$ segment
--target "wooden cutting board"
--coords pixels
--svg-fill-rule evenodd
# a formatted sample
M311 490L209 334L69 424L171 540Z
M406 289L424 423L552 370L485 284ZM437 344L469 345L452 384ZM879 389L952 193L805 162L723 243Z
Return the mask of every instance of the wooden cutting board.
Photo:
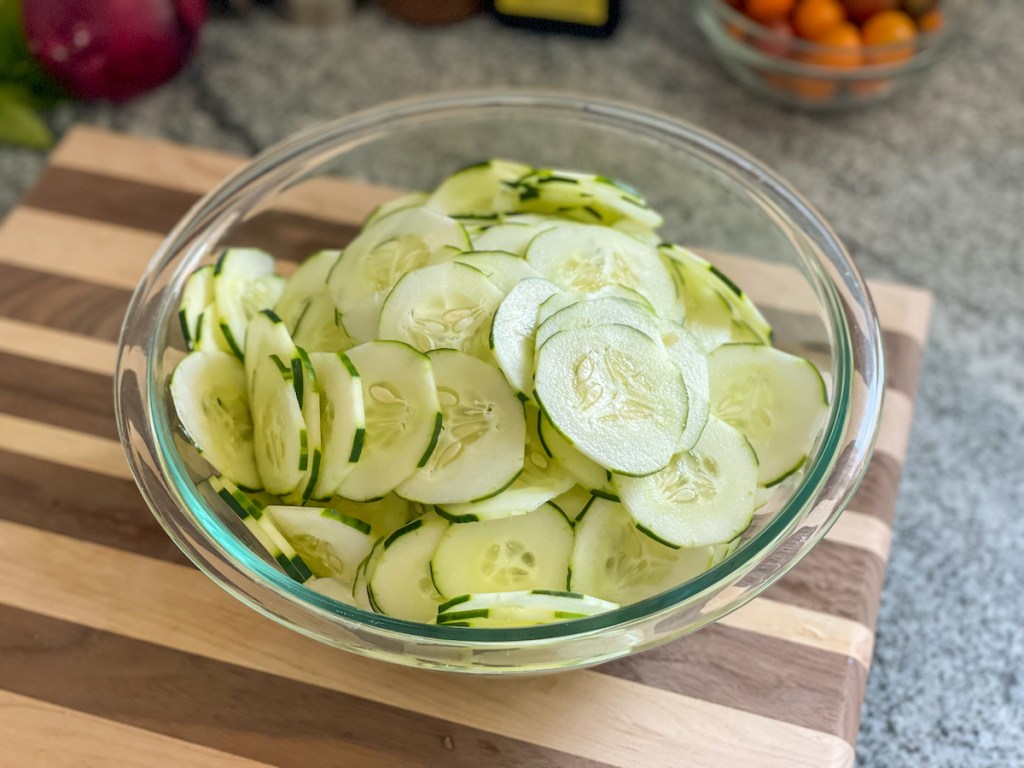
M337 651L283 629L230 598L187 562L150 515L132 481L116 434L111 383L117 334L133 287L164 234L202 193L243 162L237 157L78 127L54 151L51 166L0 229L0 766L447 766L774 766L820 768L852 765L897 494L932 297L920 289L878 283L871 285L885 331L889 386L876 457L851 506L823 541L790 574L747 606L688 638L594 669L528 679L477 679L405 669ZM296 199L292 231L330 237L353 228L378 200L356 184L341 184L328 202Z

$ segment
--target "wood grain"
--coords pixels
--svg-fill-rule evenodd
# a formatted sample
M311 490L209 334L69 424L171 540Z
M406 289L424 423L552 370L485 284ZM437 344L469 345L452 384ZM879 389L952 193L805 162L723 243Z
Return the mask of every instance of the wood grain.
M783 766L826 768L851 765L892 521L932 302L926 291L872 282L887 358L887 398L878 450L852 504L826 537L792 572L747 606L688 638L588 671L528 679L493 681L424 673L345 654L275 625L228 597L192 567L148 512L131 478L113 426L111 380L117 334L132 290L167 230L199 196L240 165L239 157L77 128L53 154L51 167L0 229L0 745L0 767L17 754L19 765L119 765L118 743L132 746L146 765L606 765ZM343 244L373 207L398 192L345 179L327 178L292 188L275 210L262 212L237 231L236 243L270 246L276 255L296 260L318 247ZM771 315L778 328L813 351L816 336L808 297L793 292L790 268L724 259L720 262Z

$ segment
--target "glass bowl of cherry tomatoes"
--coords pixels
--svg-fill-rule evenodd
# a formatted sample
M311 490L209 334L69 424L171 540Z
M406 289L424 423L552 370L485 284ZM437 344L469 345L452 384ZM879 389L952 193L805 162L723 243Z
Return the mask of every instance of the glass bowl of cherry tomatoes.
M967 0L697 0L697 20L727 70L750 90L785 104L810 109L840 109L866 104L889 96L913 84L948 50L950 43L962 26Z

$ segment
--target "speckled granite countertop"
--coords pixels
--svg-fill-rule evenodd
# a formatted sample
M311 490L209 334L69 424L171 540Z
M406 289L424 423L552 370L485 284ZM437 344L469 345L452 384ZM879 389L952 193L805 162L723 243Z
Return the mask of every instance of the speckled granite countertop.
M1024 20L1020 0L976 0L972 26L951 56L918 91L868 111L826 116L783 111L754 99L727 79L696 29L688 2L633 0L621 31L609 43L540 36L508 30L483 17L443 30L414 30L369 10L336 28L295 27L266 16L209 23L200 55L175 82L124 107L64 105L52 117L57 130L79 121L248 154L308 124L393 98L451 88L496 85L539 86L617 98L682 117L741 145L789 178L840 232L865 274L926 286L936 293L937 302L899 510L858 749L862 766L1024 766L1024 340ZM8 210L38 175L46 159L32 152L0 147L0 215Z

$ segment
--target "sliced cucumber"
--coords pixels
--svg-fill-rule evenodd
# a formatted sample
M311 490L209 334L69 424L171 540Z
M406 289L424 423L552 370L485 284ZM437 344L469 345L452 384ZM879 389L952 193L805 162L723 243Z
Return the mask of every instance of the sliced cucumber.
M316 578L314 577L305 582L305 586L310 589L338 602L348 605L357 607L353 594L352 585L335 578Z
M632 518L622 504L597 498L577 521L572 564L571 589L623 604L629 604L663 592L695 577L716 563L714 547L708 546L685 549L673 549L658 542L638 530Z
M643 532L670 547L695 547L728 542L744 531L752 519L758 468L756 455L744 435L712 415L693 451L678 453L666 468L654 474L638 478L615 475L613 482L626 509Z
M282 294L274 306L274 312L282 319L290 333L295 334L297 325L313 299L323 292L328 274L341 255L339 250L321 250L303 261L287 281ZM310 351L310 346L303 345Z
M495 495L476 502L438 506L437 512L453 522L473 522L527 513L566 491L576 483L575 477L557 460L547 455L542 445L536 426L540 411L534 406L526 404L526 433L525 454L522 471L508 487Z
M369 215L363 224L363 229L368 228L379 220L389 215L398 211L410 208L422 206L429 197L429 193L425 192L412 192L387 201L377 206Z
M633 290L645 297L661 317L672 318L675 313L676 292L670 273L655 249L623 233L601 226L577 224L557 227L544 231L531 241L525 259L545 277L567 290L585 293L593 293L613 285L620 285Z
M806 359L793 356L774 348L757 344L729 344L718 348L708 358L712 412L744 434L751 444L760 462L758 482L766 487L777 483L802 466L819 432L827 411L827 396L824 383L818 370Z
M586 328L598 325L619 324L635 328L656 341L661 342L660 319L653 315L646 306L630 300L611 296L577 301L550 315L537 328L535 342L538 348L555 333L562 330Z
M710 412L710 393L707 358L698 339L683 326L667 321L661 321L659 325L662 341L669 356L681 372L687 393L687 419L685 427L676 446L676 452L690 450L696 445L705 426Z
M559 508L571 522L575 523L583 513L594 497L589 490L578 484L573 486L568 490L552 499L551 503Z
M300 481L292 492L283 494L283 500L287 504L301 505L306 503L312 495L318 481L321 469L323 456L321 417L321 402L320 387L314 370L307 354L301 347L296 347L299 368L293 367L293 379L301 377L302 386L296 388L305 427L307 460Z
M497 159L493 159L471 165L447 177L428 198L425 206L452 216L493 213L513 210L518 198L512 183L531 171L530 167L519 163Z
M459 596L438 605L437 623L450 626L499 627L525 626L563 621L595 615L619 608L619 604L575 592L548 590L501 592Z
M254 453L254 434L244 369L236 357L222 351L198 351L189 354L175 368L170 381L170 393L183 428L190 441L216 470L243 487L254 489L262 487Z
M214 302L213 279L214 265L206 265L192 272L186 281L182 293L179 309L179 320L186 347L189 351L197 349L201 330L201 323L206 308Z
M253 536L275 560L287 574L300 583L307 581L313 573L303 559L280 532L271 518L264 514L265 509L262 504L242 491L228 479L222 476L211 476L208 482L213 491L219 495L239 518Z
M330 508L295 506L270 506L265 509L281 532L316 576L336 578L351 584L358 566L369 553L374 541L370 534L372 528L361 520L346 516Z
M316 352L309 355L319 384L322 456L319 474L312 496L318 499L328 498L336 492L342 481L355 465L360 456L365 436L365 415L361 382L357 370L346 355L326 352Z
M436 606L444 600L434 586L431 575L431 559L440 541L450 526L447 522L435 515L425 515L394 532L375 548L366 566L366 576L370 603L377 612L409 621L430 622L436 617Z
M192 349L196 351L217 351L232 352L219 328L219 322L215 303L209 303L197 319L194 331L196 335L192 340Z
M236 248L225 250L216 264L213 284L220 329L233 353L243 359L246 346L246 331L249 321L260 311L274 306L282 294L285 282L284 278L273 274L274 262L270 254L254 248Z
M452 525L440 540L430 565L435 585L442 594L449 597L472 593L539 589L562 590L566 589L573 538L572 528L562 513L549 503L527 514L493 520Z
M343 478L336 492L339 496L358 501L366 501L382 497L408 478L429 459L437 440L441 425L441 411L430 361L427 356L404 343L393 341L373 341L349 350L346 355L358 371L362 388L365 419L365 436L361 452L355 465Z
M546 416L542 413L538 416L537 427L542 447L548 456L560 462L588 493L598 493L607 497L614 497L615 492L611 484L611 474L605 469L573 447L571 443L556 430ZM570 520L575 519L570 514Z
M455 257L454 261L474 268L483 273L502 293L507 295L520 281L529 278L539 278L540 274L516 254L495 250L482 251L478 250L464 253Z
M254 436L254 453L258 472L268 492L282 496L294 492L304 477L309 462L308 437L294 382L293 368L281 361L276 355L263 357L255 364L252 384L251 407Z
M520 393L529 395L533 390L533 381L535 349L534 334L536 330L538 309L545 301L562 291L557 285L543 278L523 279L508 293L494 312L490 328L489 344L494 356L510 384Z
M562 331L551 337L538 351L535 381L535 397L548 419L579 451L609 470L628 475L642 475L655 472L667 465L682 434L686 419L686 391L680 371L668 356L660 342L635 329L620 324Z
M329 290L323 287L320 292L311 297L305 310L298 321L293 334L294 342L309 352L343 352L355 345L355 341L348 335L343 326Z
M409 272L399 280L384 302L380 312L379 338L403 341L424 352L441 348L456 349L483 359L489 359L487 334L494 311L504 295L483 273L464 264L450 262L426 267Z
M365 229L345 250L328 277L328 283L336 306L341 313L344 329L357 343L375 339L381 305L399 279L409 271L441 260L446 262L455 254L448 249L453 246L459 252L470 249L469 239L463 226L456 220L421 206L399 210L379 219Z
M381 499L368 502L356 502L338 497L334 497L324 502L324 506L337 510L340 514L361 520L371 527L371 536L376 540L387 536L422 514L407 501L390 492Z
M651 209L635 190L624 184L605 177L569 171L544 169L535 171L518 179L515 187L519 194L519 210L554 212L584 221L610 225L626 217L650 229L656 229L662 225L662 217Z
M523 406L498 369L462 352L451 349L437 349L429 354L442 415L441 428L434 451L415 473L397 487L397 493L405 498L427 504L461 503L485 498L507 487L523 470L524 459L525 423Z
M492 251L507 252L519 257L524 256L529 243L540 231L537 227L524 223L500 223L489 227L471 236L474 249L482 251Z
M256 369L266 358L272 355L282 362L290 366L292 359L301 364L296 347L282 319L271 310L263 310L255 315L250 322L246 333L245 364L246 376L251 396Z
M375 553L382 548L385 539L379 537L372 548L370 553L357 568L356 576L351 588L352 600L356 606L368 612L375 612L370 600L366 576L366 567L370 560L375 558Z

